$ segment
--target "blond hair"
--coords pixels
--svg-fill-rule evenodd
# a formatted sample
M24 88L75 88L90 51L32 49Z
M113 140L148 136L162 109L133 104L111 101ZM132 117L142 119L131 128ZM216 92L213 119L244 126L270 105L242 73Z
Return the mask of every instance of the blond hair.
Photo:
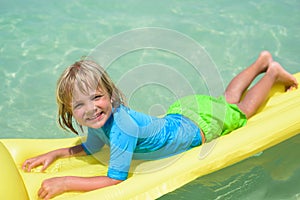
M89 89L99 89L103 90L108 93L109 96L112 100L112 104L114 108L119 107L120 104L125 104L125 99L123 94L115 85L109 76L103 68L99 65L93 61L89 60L80 60L67 68L61 75L57 82L56 97L57 102L58 106L58 122L61 127L65 130L69 130L77 134L78 134L77 130L74 128L72 120L73 119L72 108L72 101L75 84L82 94L88 94Z

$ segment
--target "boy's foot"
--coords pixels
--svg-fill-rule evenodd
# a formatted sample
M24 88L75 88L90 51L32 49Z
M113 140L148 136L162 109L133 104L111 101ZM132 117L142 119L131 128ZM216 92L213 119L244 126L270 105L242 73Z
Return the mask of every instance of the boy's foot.
M298 84L297 80L293 75L288 72L277 62L272 62L269 67L269 69L274 71L275 72L276 72L277 77L276 81L285 85L286 89L286 91L289 91L293 89L298 88Z

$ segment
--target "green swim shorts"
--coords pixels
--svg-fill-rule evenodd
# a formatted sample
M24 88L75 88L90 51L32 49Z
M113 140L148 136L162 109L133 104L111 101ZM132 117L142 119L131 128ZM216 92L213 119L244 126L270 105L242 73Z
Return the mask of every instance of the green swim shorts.
M178 100L169 107L167 114L181 114L190 119L199 126L199 127L203 132L205 136L206 141L208 142L222 135L225 135L236 129L246 125L247 121L246 115L239 109L237 105L227 103L224 96L221 96L218 98L202 95L190 95L182 98Z

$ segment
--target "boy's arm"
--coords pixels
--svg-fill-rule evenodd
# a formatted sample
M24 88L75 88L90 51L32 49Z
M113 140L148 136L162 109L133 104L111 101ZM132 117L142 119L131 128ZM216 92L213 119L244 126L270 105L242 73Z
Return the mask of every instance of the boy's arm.
M31 170L32 169L38 166L43 165L42 169L41 170L43 171L54 161L59 158L73 156L87 155L83 149L82 144L71 147L58 149L57 149L41 155L28 159L23 163L22 168L25 171L30 172Z
M60 177L52 178L48 179L43 182L41 187L38 192L39 197L43 199L49 199L55 196L65 192L72 191L89 191L109 186L117 184L121 182L120 180L112 179L106 176L86 177L64 176L66 177Z
M75 156L80 156L87 155L86 152L85 152L83 147L82 144L77 145L72 147L67 148L68 152L64 157Z

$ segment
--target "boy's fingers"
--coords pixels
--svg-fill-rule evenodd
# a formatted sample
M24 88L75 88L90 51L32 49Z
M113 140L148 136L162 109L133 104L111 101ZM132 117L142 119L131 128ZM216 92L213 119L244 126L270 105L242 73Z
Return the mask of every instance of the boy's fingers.
M42 169L41 170L42 172L47 168L49 164L46 162L45 164L44 162Z
M28 171L29 167L31 163L30 161L25 161L22 166L22 169L26 171Z
M28 162L26 168L28 173L29 172L30 172L33 167L32 168L32 163L30 162Z
M25 161L22 167L24 171L30 172L33 168L41 164L42 163L40 163L37 161L32 161L28 160L30 161Z

